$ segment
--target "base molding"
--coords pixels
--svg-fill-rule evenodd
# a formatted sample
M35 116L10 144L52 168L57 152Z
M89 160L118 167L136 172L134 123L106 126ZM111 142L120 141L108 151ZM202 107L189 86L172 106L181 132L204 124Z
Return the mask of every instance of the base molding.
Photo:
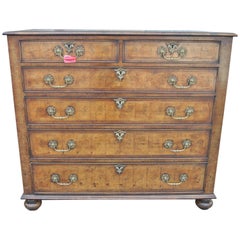
M205 210L210 208L213 204L211 199L215 199L217 197L213 194L158 194L121 194L98 194L80 194L82 195L73 194L23 194L21 199L25 199L24 206L29 210L37 210L41 206L42 200L147 200L176 199L194 199L197 206L201 209Z
M166 199L216 199L216 198L215 194L158 194L160 195L154 194L102 194L83 194L79 195L75 194L67 194L69 195L63 194L23 194L21 198L22 199L26 199L47 200L105 200L103 199L110 200L117 200L122 199L131 200L152 200L157 199L155 200Z

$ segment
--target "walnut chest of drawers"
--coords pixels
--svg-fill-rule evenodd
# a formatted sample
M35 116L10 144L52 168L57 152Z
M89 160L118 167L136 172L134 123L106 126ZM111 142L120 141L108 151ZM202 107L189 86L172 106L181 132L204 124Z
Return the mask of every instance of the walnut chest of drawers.
M8 39L18 134L24 192L22 196L28 209L34 210L41 206L41 200L54 199L171 199L196 199L196 205L202 209L211 208L214 197L214 185L218 155L231 49L232 39L235 34L229 33L134 31L91 31L63 30L28 30L22 31L6 32Z

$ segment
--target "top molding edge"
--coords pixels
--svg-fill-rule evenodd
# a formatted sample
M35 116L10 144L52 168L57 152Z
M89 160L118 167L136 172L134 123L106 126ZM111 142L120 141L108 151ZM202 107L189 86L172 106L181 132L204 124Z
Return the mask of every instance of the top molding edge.
M122 36L126 35L137 36L148 36L146 35L153 36L214 36L231 37L235 37L238 35L234 33L224 32L216 32L194 31L169 31L147 30L140 31L136 30L89 30L67 29L28 29L30 30L8 31L3 33L3 35L24 35L28 36L35 35L73 35L77 36L86 35L103 35Z

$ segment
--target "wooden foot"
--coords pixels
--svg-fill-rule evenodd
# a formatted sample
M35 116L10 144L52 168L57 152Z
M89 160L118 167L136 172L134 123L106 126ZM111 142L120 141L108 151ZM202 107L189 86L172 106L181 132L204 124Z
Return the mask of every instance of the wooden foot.
M24 206L29 210L36 210L41 206L42 202L41 200L27 199L26 199L24 203Z
M198 207L203 210L206 210L212 207L213 203L212 199L196 199L196 200L195 202Z

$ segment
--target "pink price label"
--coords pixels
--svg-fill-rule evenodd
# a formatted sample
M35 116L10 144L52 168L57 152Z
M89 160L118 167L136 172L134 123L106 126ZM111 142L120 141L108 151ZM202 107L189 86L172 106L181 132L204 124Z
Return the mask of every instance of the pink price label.
M76 57L68 55L64 55L64 63L75 63L76 61Z

